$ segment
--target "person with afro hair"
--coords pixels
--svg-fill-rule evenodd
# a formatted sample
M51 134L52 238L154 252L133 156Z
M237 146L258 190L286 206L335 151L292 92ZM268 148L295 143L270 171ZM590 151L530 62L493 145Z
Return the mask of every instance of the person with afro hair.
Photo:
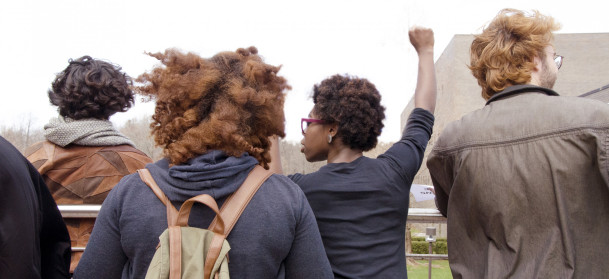
M313 92L314 106L307 118L302 119L302 151L309 162L328 160L327 164L315 172L307 174L295 174L288 176L302 188L315 214L326 251L336 278L406 278L405 239L405 230L409 204L409 194L412 181L422 162L425 149L430 138L434 121L433 113L436 99L436 87L433 54L434 38L432 29L416 28L409 30L410 40L419 56L418 80L414 98L416 107L411 114L401 139L386 152L375 159L365 157L362 153L375 147L383 126L384 108L380 103L381 96L373 84L365 79L348 76L335 75L315 86Z
M134 93L131 88L131 78L121 71L119 66L88 56L84 56L75 60L69 60L69 65L57 75L48 94L50 103L58 108L59 116L50 120L44 127L45 141L37 143L27 148L25 153L28 159L41 173L57 204L102 204L109 192L124 176L134 172L152 161L146 154L136 148L131 140L115 129L109 117L117 112L127 111L132 105L134 100ZM70 235L72 247L81 248L85 247L93 228L95 218L71 218L65 220ZM74 251L69 271L74 272L83 251Z
M264 63L256 48L252 47L234 52L221 52L208 59L193 53L184 53L175 49L169 49L162 53L149 54L162 63L136 80L142 84L137 87L138 92L155 100L156 106L151 127L156 144L163 148L165 158L146 166L156 184L174 205L180 206L191 197L209 194L220 206L239 189L252 170L258 165L269 167L272 135L284 136L284 111L285 91L290 88L285 78L276 75L281 68ZM333 278L313 213L301 189L285 176L273 174L262 184L245 209L227 238L230 244L229 267L231 278ZM159 243L159 237L168 226L166 206L138 175L134 174L126 177L113 189L101 209L87 249L75 274L75 278L144 278ZM208 228L216 214L204 205L195 204L188 220L191 227Z

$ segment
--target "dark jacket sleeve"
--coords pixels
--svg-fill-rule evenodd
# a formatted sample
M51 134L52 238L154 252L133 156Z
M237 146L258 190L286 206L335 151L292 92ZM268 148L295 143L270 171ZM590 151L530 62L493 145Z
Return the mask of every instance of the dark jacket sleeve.
M416 174L421 166L425 151L427 145L432 133L434 121L434 116L429 111L419 108L415 108L409 117L401 139L397 142L383 154L378 157L378 159L386 161L389 165L403 177L404 181L411 183Z

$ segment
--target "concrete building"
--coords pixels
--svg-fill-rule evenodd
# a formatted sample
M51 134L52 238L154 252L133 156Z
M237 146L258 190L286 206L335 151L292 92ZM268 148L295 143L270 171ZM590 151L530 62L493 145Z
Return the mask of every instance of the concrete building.
M481 96L481 89L468 68L470 48L474 35L455 35L444 51L435 63L437 79L437 103L435 111L435 121L433 134L426 150L426 154L420 170L413 181L417 184L433 185L426 165L427 158L436 140L448 123L460 119L463 115L485 106L485 101ZM558 75L554 90L564 96L578 96L600 100L609 103L609 33L593 33L591 34L555 34L555 46L557 54L564 56L563 63ZM401 129L405 125L407 118L414 107L413 98L401 114ZM419 203L413 202L410 206L421 208L435 208L435 204L432 200ZM445 234L444 226L439 226L441 234Z

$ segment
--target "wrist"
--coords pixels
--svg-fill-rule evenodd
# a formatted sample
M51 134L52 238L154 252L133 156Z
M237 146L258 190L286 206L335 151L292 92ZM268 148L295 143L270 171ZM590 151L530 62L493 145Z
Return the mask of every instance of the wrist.
M417 50L419 56L426 55L431 55L433 56L434 51L433 47L425 47L427 48L422 48Z

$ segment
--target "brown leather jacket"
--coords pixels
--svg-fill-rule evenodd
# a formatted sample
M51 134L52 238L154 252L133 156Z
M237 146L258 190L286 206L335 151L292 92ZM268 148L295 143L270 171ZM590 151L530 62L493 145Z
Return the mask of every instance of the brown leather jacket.
M109 192L120 180L124 176L134 172L152 161L146 154L129 145L111 146L87 146L69 145L64 148L45 140L30 147L25 152L28 159L41 173L57 204L102 204ZM85 218L81 219L65 219L73 247L85 247L92 231L95 219ZM70 271L73 272L83 252L73 252Z
M473 112L447 126L436 143L427 162L435 189L438 208L447 218L449 259L454 278L605 278L609 273L607 254L609 250L609 115L609 105L598 101L574 97L559 97L553 90L533 86L522 85L511 87L493 96L484 108Z

